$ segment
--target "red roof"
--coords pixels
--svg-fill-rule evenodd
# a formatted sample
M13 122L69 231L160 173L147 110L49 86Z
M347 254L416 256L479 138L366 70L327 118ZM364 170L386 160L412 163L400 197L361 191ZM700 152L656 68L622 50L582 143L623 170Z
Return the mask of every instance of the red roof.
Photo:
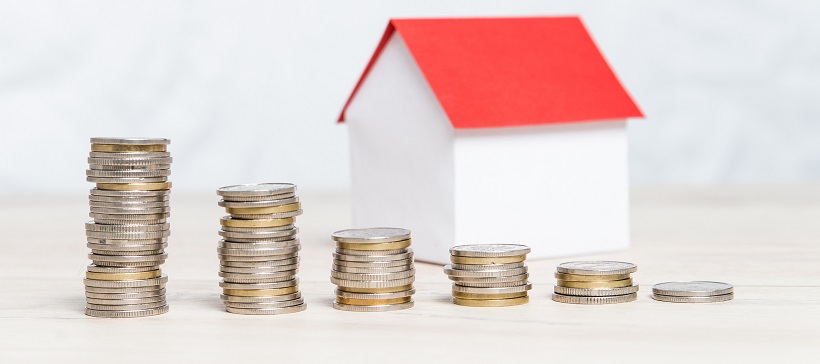
M591 121L644 116L616 77L578 17L539 17L535 18L487 18L391 19L377 48L340 114L338 121L344 122L345 112L392 34L398 31L429 85L455 128L479 128L546 124Z

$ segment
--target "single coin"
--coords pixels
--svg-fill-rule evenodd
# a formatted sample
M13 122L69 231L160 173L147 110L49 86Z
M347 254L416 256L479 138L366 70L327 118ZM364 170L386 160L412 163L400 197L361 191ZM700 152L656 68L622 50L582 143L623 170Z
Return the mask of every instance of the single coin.
M493 257L509 257L525 255L531 252L530 247L524 245L510 244L473 244L471 245L461 245L453 247L449 250L452 256L473 257L482 257L486 258Z
M91 157L87 158L88 164L93 168L99 168L103 166L116 167L132 167L163 166L164 169L170 168L170 165L173 161L171 157L165 156L150 157L136 156L130 156L126 158L102 157Z
M415 276L412 276L400 279L386 280L366 281L358 280L340 279L335 277L331 277L331 283L344 288L343 290L349 290L349 288L379 288L400 287L412 284L415 280Z
M92 221L90 222L86 222L85 226L87 230L94 231L99 231L123 233L151 232L158 231L167 230L170 228L170 224L166 223L162 224L139 224L117 225L108 225L98 224Z
M338 289L334 290L337 297L353 299L378 300L390 299L399 298L410 297L417 291L413 288L405 291L392 292L388 293L359 293L343 291Z
M223 226L235 227L254 228L276 227L292 225L294 221L294 218L271 219L252 219L250 220L236 219L229 216L221 217L220 224Z
M452 269L463 270L477 271L481 271L488 270L486 271L503 270L521 268L527 265L523 262L516 262L518 263L498 264L450 264Z
M409 269L409 270L391 273L387 273L377 274L373 273L369 274L363 273L355 273L341 272L333 270L331 272L331 276L338 279L343 280L370 281L382 281L402 279L414 276L416 271L415 269Z
M243 273L247 274L268 273L274 273L288 271L294 271L298 269L299 265L297 264L290 264L292 265L287 265L268 267L236 267L226 266L220 265L220 271L228 273Z
M240 302L224 301L224 303L227 307L243 309L266 309L281 308L295 306L304 304L304 299L300 297L296 299L286 301L264 302Z
M298 286L291 286L287 287L270 289L223 289L223 294L228 296L247 297L269 297L287 295L299 292L298 291Z
M165 254L161 254L142 256L110 256L94 254L88 254L88 259L97 262L149 262L164 261L167 257L167 253L163 253Z
M396 242L410 239L410 230L400 228L378 227L377 228L351 229L337 231L332 234L333 240L344 243L385 243ZM338 246L347 249L349 249L343 246ZM357 249L361 251L366 249Z
M464 299L456 297L453 297L453 303L464 306L477 307L505 307L525 304L529 302L529 297L525 296L523 297L504 299L495 299L491 300L477 299Z
M166 292L165 288L156 290L140 292L128 293L103 293L87 292L85 293L87 298L104 299L116 300L125 299L131 299L164 296Z
M288 255L299 251L301 248L298 244L298 239L296 239L295 245L289 246L283 248L269 249L231 249L217 248L217 252L222 255L233 256L269 256Z
M221 207L235 209L276 208L272 210L257 210L236 212L242 214L265 214L285 212L295 211L301 208L298 197L293 196L286 198L269 198L264 200L248 201L238 201L222 200L218 201L218 205Z
M170 200L170 195L147 196L145 197L130 197L108 196L89 195L89 201L100 202L130 203L159 202L165 202Z
M172 182L159 182L157 183L97 183L96 188L100 190L130 191L144 191L167 190L172 187Z
M525 280L521 281L503 282L458 282L454 283L461 286L477 288L500 288L520 286L529 283Z
M365 306L349 305L343 304L336 302L333 303L333 307L338 310L356 312L384 312L400 310L412 308L414 305L413 301L403 303L386 305L370 306Z
M110 280L84 279L84 283L88 292L88 287L113 288L127 288L136 287L155 286L164 285L168 280L167 274L154 278L139 280ZM102 294L107 292L98 292Z
M299 210L301 206L299 202L291 202L279 205L273 205L265 207L226 207L226 212L230 214L269 214L290 212ZM298 201L298 198L295 197L290 199L286 199L283 201ZM233 204L249 204L247 203L238 203L234 202ZM229 202L226 202L222 205L229 204Z
M128 209L134 209L157 208L168 208L170 205L169 201L151 202L139 202L135 203L127 202L123 203L115 202L107 202L89 201L89 206L95 208L105 208Z
M243 284L245 283L252 284L275 283L292 280L296 278L296 273L292 271L289 275L285 272L266 274L251 274L231 273L219 272L219 276L222 277L224 282L229 283L239 283Z
M111 294L131 294L149 292L160 290L164 289L164 282L163 284L138 287L95 287L86 285L85 288L86 293Z
M165 263L165 260L156 261L148 262L125 262L103 261L98 261L92 260L92 263L99 265L103 265L113 267L138 267L157 266Z
M677 296L670 296L657 294L653 294L652 298L659 301L677 303L712 303L728 301L734 299L734 293L730 293L726 294L711 296L693 296L689 297Z
M392 250L401 249L405 249L411 246L411 239L401 241L382 243L359 243L341 242L337 242L337 248L351 250L374 251Z
M135 137L93 137L89 140L91 144L104 144L127 145L166 145L170 144L170 140L166 138L157 138Z
M244 269L249 268L260 269L269 268L273 269L281 267L286 267L298 264L300 260L298 256L287 258L277 260L257 261L246 262L242 261L232 261L220 259L220 266Z
M275 227L238 227L224 226L224 225L220 228L225 231L235 232L254 233L258 232L261 233L268 232L289 230L298 229L293 225L287 225Z
M259 239L282 238L292 237L298 233L298 228L295 228L287 230L275 230L265 231L261 230L253 232L239 232L220 230L218 232L219 235L226 238L237 239Z
M226 306L226 311L230 313L238 314L251 315L271 315L286 314L300 312L305 310L307 306L303 302L303 304L294 306L278 308L260 309L251 309L235 308Z
M89 213L89 217L94 218L95 223L102 224L154 224L165 223L170 215L169 213L157 214L116 214L118 215L110 214L105 214Z
M123 198L139 198L162 197L168 198L170 195L170 190L166 189L154 190L105 190L94 188L90 190L90 196ZM96 197L89 197L94 198Z
M452 284L452 292L454 293L476 294L489 295L516 293L526 292L532 289L532 285L529 281L524 284L516 286L502 287L473 287L463 286L456 283Z
M576 281L587 282L594 281L598 282L603 281L610 281L621 280L631 278L629 273L624 274L602 275L589 275L567 274L555 272L554 276L559 280L568 281Z
M402 268L398 270L405 270L408 268L413 267L413 263L412 259L403 259L405 260L400 260L381 262L353 262L338 260L334 260L334 267L344 267L348 269L385 269ZM342 269L335 269L341 271L346 271Z
M565 295L576 296L613 296L624 295L638 292L640 286L634 285L625 287L611 288L572 288L559 286L555 285L554 288L554 293Z
M452 263L457 264L478 264L482 265L497 264L506 264L522 262L526 260L526 255L519 255L521 256L503 257L473 257L451 256L450 258Z
M516 275L509 276L491 277L469 277L449 276L449 279L457 283L462 284L489 283L495 283L518 282L521 284L525 283L529 277L529 273L523 273Z
M603 304L609 304L624 303L634 301L637 299L637 293L633 293L624 295L614 296L589 297L581 296L573 296L563 295L555 293L552 296L553 301L572 304L588 304L592 305Z
M240 256L220 255L219 257L221 265L238 266L247 266L245 265L237 265L233 262L253 262L255 266L261 266L265 264L275 264L276 261L281 261L286 259L297 258L298 256L298 251L291 254L287 254L264 256L266 255L258 256ZM273 261L274 263L268 263Z
M237 290L263 290L285 288L298 286L298 280L300 279L296 278L291 280L274 283L241 283L219 282L219 286L224 289ZM292 291L287 293L293 293Z
M153 252L148 254L159 254L164 253L164 249L167 248L167 243L160 244L142 245L105 244L101 244L87 243L87 247L91 249L94 254L111 255L145 255L145 252ZM107 254L99 253L100 252L108 252Z
M275 195L249 196L231 196L227 199L228 200L224 199L220 201L233 202L256 202L261 201L280 200L285 199L292 198L296 196L296 194L292 192L288 193L284 193Z
M391 267L387 267L383 268L379 267L374 268L370 267L363 268L359 267L351 267L334 264L332 268L335 271L346 273L373 274L383 274L396 273L406 271L413 269L413 264L406 264L401 266Z
M114 208L92 207L89 208L90 213L102 214L119 215L138 215L143 214L147 215L160 214L165 214L170 212L170 207L150 208Z
M169 306L166 305L164 306L152 309L137 310L123 311L104 311L89 309L87 308L84 313L89 316L95 317L108 318L130 318L151 316L163 314L169 312Z
M161 270L154 270L152 271L139 272L129 273L106 273L92 272L90 271L86 272L86 278L88 279L117 281L122 280L139 280L144 279L155 278L161 276L162 274Z
M91 253L98 255L126 256L137 255L152 255L161 254L165 253L164 249L145 250L131 251L105 250L107 249L91 249Z
M117 239L95 238L87 237L86 239L88 243L113 247L118 246L152 246L156 245L167 244L169 238L145 239Z
M170 170L171 164L138 164L134 165L130 164L103 164L89 163L89 170L106 171L142 171L165 170ZM137 159L133 161L144 161L144 159ZM93 160L90 157L89 160Z
M86 308L89 309L103 311L127 311L149 309L158 308L166 305L167 303L164 299L156 302L140 304L107 305L88 303L86 303Z
M637 270L637 266L634 264L626 262L610 261L576 261L570 262L562 263L557 266L557 271L561 273L583 275L616 275L633 273Z
M392 287L371 288L351 287L345 287L341 286L337 288L338 290L351 293L365 293L369 294L390 293L406 291L413 289L413 284L407 284L407 285Z
M268 196L272 196L290 193L294 193L296 189L296 185L289 183L260 183L256 184L246 184L227 186L217 189L217 195L227 197L226 200L230 200L230 197Z
M166 302L165 295L161 296L157 296L138 298L130 298L124 299L120 298L116 299L102 299L87 297L85 302L88 304L92 304L114 306L132 305L147 304L161 302Z
M354 250L350 249L336 248L335 251L336 253L346 255L351 255L370 256L374 255L374 251L364 250ZM386 250L381 250L376 253L379 255L383 255L400 254L407 253L408 250L405 248L400 249Z
M497 294L479 294L465 293L453 291L452 294L454 298L468 299L477 300L490 300L511 299L516 298L525 297L529 294L526 291L522 292L511 293Z
M105 178L148 178L167 177L171 175L170 169L157 169L149 170L145 169L141 170L130 169L126 170L122 169L116 170L105 170L89 169L85 172L87 177Z
M301 298L301 293L297 291L296 293L274 296L262 296L256 297L238 296L220 295L220 298L225 302L248 303L270 303L277 302L288 301L296 299Z
M89 152L89 158L119 159L140 158L165 158L170 157L170 152L164 151L166 152L98 152Z
M698 297L723 295L733 293L733 286L729 283L706 281L690 281L688 282L666 282L657 284L653 286L653 293L659 295L669 296Z
M610 288L627 287L633 285L633 281L632 278L613 281L602 281L598 282L582 281L567 281L557 280L557 285L559 286L571 288Z
M397 304L406 303L411 301L412 297L391 298L387 299L367 299L345 298L336 296L336 303L348 305L363 306L375 306Z
M87 272L104 273L131 273L144 272L151 271L159 269L159 266L153 267L130 267L126 268L118 267L110 267L102 266L91 265L87 266Z
M412 249L408 248L406 253L396 254L390 254L382 255L381 252L374 251L372 255L351 255L335 253L332 254L333 258L341 263L341 261L350 262L379 262L402 261L412 259L414 255Z
M278 237L275 241L255 242L250 243L244 242L239 242L239 243L230 241L222 240L218 241L218 247L228 249L274 249L281 248L298 245L299 243L299 239L278 240Z
M86 177L86 181L89 182L97 183L99 189L99 184L106 183L112 184L115 183L136 184L137 183L162 183L167 182L168 178L166 177L102 177Z
M525 266L517 268L498 270L464 270L454 269L451 265L447 265L443 268L446 275L453 277L463 277L486 278L503 277L523 274L528 272L528 267Z
M241 214L235 213L231 215L233 218L238 219L257 220L276 219L280 219L291 218L302 215L303 210L299 209L294 211L278 213L266 214Z
M162 144L140 145L114 144L101 144L95 143L91 145L91 152L96 152L165 152L167 149L166 145Z

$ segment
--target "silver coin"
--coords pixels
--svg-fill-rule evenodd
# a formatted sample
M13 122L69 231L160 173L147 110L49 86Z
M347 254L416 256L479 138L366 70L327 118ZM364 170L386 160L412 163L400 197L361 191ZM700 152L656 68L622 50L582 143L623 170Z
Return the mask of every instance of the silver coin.
M166 158L170 157L170 152L165 151L165 152L89 152L89 158L117 159L144 158Z
M103 196L89 195L89 201L100 202L111 202L127 204L127 203L164 202L171 200L169 195L152 196L140 197L123 197L107 196Z
M136 280L106 280L84 279L84 283L87 291L89 291L88 287L113 288L127 288L136 287L155 286L164 285L168 280L168 276L163 274L162 276L155 278Z
M409 270L413 268L413 264L407 264L399 266L393 267L364 267L351 267L334 264L332 269L339 272L350 273L378 274L396 273Z
M301 292L297 292L289 294L274 296L270 296L250 297L242 296L220 295L220 298L225 302L234 302L241 303L239 302L250 303L270 303L275 302L288 301L296 299L301 298Z
M456 282L454 283L462 287L485 288L503 288L519 286L526 284L528 281L525 280L521 281L499 282Z
M637 300L637 293L633 293L624 295L612 296L589 297L581 296L571 296L554 293L552 296L553 301L571 304L586 304L590 305L607 304L613 304L631 302Z
M227 307L243 309L268 309L290 307L304 304L304 299L300 297L296 299L284 301L266 302L240 302L224 301L224 303Z
M104 266L119 267L143 267L160 265L165 263L165 260L162 260L150 262L125 262L103 261L96 261L92 260L93 264Z
M657 284L653 286L653 293L658 295L692 297L715 296L733 293L733 286L729 283L706 281L691 281L687 282L666 282Z
M417 291L413 288L405 291L385 293L365 293L347 292L342 290L336 289L334 294L338 297L352 299L380 300L387 299L394 299L399 298L410 297Z
M525 262L516 262L518 263L496 264L461 264L453 263L449 265L453 268L451 269L464 270L477 271L488 270L486 271L501 270L514 269L523 267L527 266Z
M574 262L570 262L562 263L557 266L557 271L561 273L583 275L610 275L627 274L635 272L638 267L634 264L626 262L610 261L576 261Z
M734 298L734 293L729 293L727 294L718 295L710 296L692 296L688 297L676 296L670 296L657 294L653 294L652 297L654 300L666 302L679 303L712 303L728 301Z
M164 223L166 219L170 217L170 213L152 214L116 214L94 213L89 213L89 217L93 218L96 223L103 224L149 224ZM161 221L163 222L156 222Z
M246 273L218 272L219 276L223 278L225 282L236 283L273 283L283 281L291 280L295 278L299 270L297 269L287 271L256 273ZM271 280L270 282L264 281L257 281L260 280Z
M105 299L98 298L86 297L86 303L91 304L113 306L147 304L159 302L165 302L166 300L165 295L156 296L137 298L127 298Z
M121 245L125 246L130 245L148 245L167 244L169 238L147 239L117 239L95 238L87 237L87 242L92 244L116 246Z
M86 303L86 308L88 309L102 311L128 311L137 310L152 309L164 306L168 303L164 300L155 302L142 304L122 305L106 305L98 304Z
M334 260L334 266L338 266L347 268L368 269L390 269L398 267L413 267L413 259L403 259L405 260L400 260L381 262L353 262L338 260Z
M276 268L281 267L285 267L291 265L297 265L300 260L298 256L290 258L277 260L259 261L230 261L220 260L220 264L221 266L237 268L257 268L262 269L266 267Z
M93 221L85 223L86 230L95 231L113 232L122 233L154 232L156 231L167 230L170 228L170 224L166 223L162 224L137 224L119 225L97 224Z
M164 249L145 250L131 251L106 250L106 249L91 249L92 254L103 255L119 256L142 255L152 255L165 253Z
M170 170L171 164L147 164L141 165L119 164L103 164L89 163L89 170L106 171L120 171L124 170L129 171L140 171L163 170Z
M383 273L379 274L371 273L370 274L364 273L355 273L341 272L333 270L331 272L331 276L338 279L344 280L367 281L379 281L403 279L414 276L416 272L415 268L404 271L391 273Z
M454 269L451 265L447 265L443 268L446 275L453 277L469 277L480 278L482 277L487 278L511 276L523 274L528 272L528 267L526 266L516 268L495 270L464 270Z
M265 201L273 199L277 200L282 199L291 198L295 196L295 193L285 193L281 194L273 195L251 196L230 196L228 201L239 202L246 202Z
M298 245L299 243L299 239L291 239L287 240L275 241L255 242L251 243L243 242L234 242L223 240L218 241L218 248L231 249L275 249L288 247Z
M373 256L375 251L361 250L345 249L336 247L336 253L344 255ZM407 253L409 248L400 248L402 249L379 250L377 254L379 255L383 255L402 254Z
M293 197L278 199L274 199L259 201L231 201L221 200L217 202L220 207L231 208L256 208L273 207L291 204L299 202L299 197Z
M240 227L220 226L223 231L237 232L252 233L264 233L289 230L297 229L296 232L298 232L298 228L297 228L292 224L288 225L277 227L270 227L258 228L259 227L252 228ZM231 216L227 216L222 218L222 220L231 220Z
M162 284L156 285L143 286L135 287L97 287L85 285L85 289L86 293L111 294L128 294L141 293L155 291L164 289L165 285L163 282Z
M235 265L235 262L253 262L255 266L263 264L267 262L274 262L269 264L276 264L274 263L289 259L298 257L298 252L294 252L296 253L289 254L266 256L241 256L221 255L219 256L220 264L224 265L235 266L244 266L242 265Z
M354 288L384 288L399 287L412 284L415 280L415 276L411 276L406 278L390 280L383 280L369 281L355 280L339 279L335 277L331 277L331 283L341 287Z
M133 239L137 240L158 239L170 236L170 230L143 232L116 232L94 231L86 230L86 236L90 238L103 239L129 240Z
M298 270L299 264L291 264L289 265L284 265L269 267L242 267L220 266L220 272L233 273L258 274L275 273L280 272L293 271Z
M89 169L85 171L87 177L104 178L148 178L167 177L171 175L170 169L140 170L129 169L127 170L122 169L120 170L103 170Z
M295 277L295 279L287 281L282 282L270 283L241 283L219 282L219 286L224 289L237 289L248 290L269 289L273 289L291 287L298 286L299 279Z
M170 206L169 201L147 202L111 202L89 201L89 206L96 208L160 208L167 208Z
M252 220L263 219L277 219L292 218L303 214L303 210L299 209L294 211L277 213L267 214L241 214L235 213L231 214L232 217L238 219Z
M335 253L332 254L334 259L341 261L352 262L383 262L404 260L408 259L412 259L414 255L412 249L408 248L406 253L398 254L392 254L382 255L375 251L374 250L374 255L351 255Z
M124 178L102 177L86 177L86 182L99 183L150 183L167 182L167 177L162 177L132 178Z
M380 227L375 228L351 229L337 231L332 234L332 239L338 242L357 243L383 243L400 241L410 239L410 230L400 228Z
M118 137L92 137L89 141L93 144L110 144L133 145L166 145L170 144L170 140L165 138L156 138L134 137L126 137L122 138Z
M507 257L525 255L531 252L530 247L524 245L510 244L474 244L470 245L461 245L450 248L450 254L454 256L473 257Z
M87 158L87 162L92 169L99 168L103 166L115 167L124 166L168 166L166 167L160 167L164 169L170 168L170 166L173 161L171 157L152 157L130 156L127 158L97 157L91 157Z
M333 307L338 310L356 312L384 312L400 310L412 308L414 305L414 301L404 303L387 305L367 306L362 306L342 304L335 302L333 303Z
M624 295L638 292L640 286L634 285L625 287L611 288L575 288L559 286L555 285L554 288L554 293L563 295L595 297L606 296L613 296Z
M162 244L142 245L122 245L100 244L87 243L87 247L95 251L122 252L129 253L126 255L145 255L136 253L134 252L155 251L160 251L163 249L167 248L167 243ZM103 254L101 255L117 255L115 254ZM158 252L153 254L159 254ZM101 254L96 252L96 254Z
M169 305L164 306L152 309L121 311L105 311L89 309L85 309L85 314L92 317L111 318L131 318L152 316L167 313L169 310Z
M452 284L452 291L454 292L476 294L502 294L517 293L526 292L532 289L532 285L530 282L526 282L525 284L513 286L505 287L474 287L462 286L456 283Z
M170 196L170 190L156 190L148 191L144 190L140 191L127 191L105 190L94 188L89 191L91 196L119 197L124 197L141 198L163 196Z
M298 232L298 228L294 228L289 230L269 231L247 232L240 232L220 230L218 232L219 235L226 238L237 239L259 239L278 238L295 236Z
M298 244L298 238L294 245L281 248L269 249L233 249L217 248L217 252L222 255L233 256L272 256L292 254L298 252L301 248Z
M236 196L240 197L259 196L272 196L295 192L296 186L290 183L260 183L256 184L247 184L228 186L217 189L217 195L221 196L225 199L230 200L230 197Z
M140 208L136 207L128 208L115 208L107 207L109 208L97 207L90 207L90 213L97 214L103 214L119 216L122 215L126 215L130 216L137 215L145 215L166 214L170 212L170 207L148 208Z
M164 288L162 289L141 292L127 293L118 294L106 293L102 293L86 292L85 294L87 298L104 299L113 299L117 300L126 299L133 299L142 298L163 296L166 294L166 290Z
M155 270L159 269L159 266L149 267L132 267L128 268L116 267L107 267L103 266L89 265L87 268L87 272L102 273L137 273Z
M462 284L490 283L515 282L526 282L529 277L529 273L523 273L521 274L508 276L494 277L478 277L450 276L448 278L457 283Z
M251 315L269 315L286 314L300 312L306 309L306 304L302 304L300 305L280 308L258 309L249 309L235 308L226 306L226 311L230 313L238 314Z
M124 263L137 262L151 262L164 261L167 257L167 253L162 254L150 255L119 256L112 256L92 254L88 254L88 259L97 262L120 262Z

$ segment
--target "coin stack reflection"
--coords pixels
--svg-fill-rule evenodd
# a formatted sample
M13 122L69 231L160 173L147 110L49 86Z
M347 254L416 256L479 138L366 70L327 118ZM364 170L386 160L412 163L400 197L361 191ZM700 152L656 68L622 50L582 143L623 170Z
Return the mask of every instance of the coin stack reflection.
M88 257L94 263L87 267L86 277L84 281L86 294L86 316L120 318L158 315L168 311L165 286L168 277L162 274L160 266L167 257L165 250L170 232L167 220L170 214L169 199L171 183L167 181L172 159L167 151L168 139L154 138L91 138L91 152L88 159L87 181L96 183L96 187L90 191L90 216L94 219L86 224L87 246L92 250Z
M631 274L637 270L637 266L631 263L611 261L578 261L559 264L555 276L558 282L554 287L554 293L551 298L557 302L575 304L609 304L630 302L636 300L639 286L634 284Z
M444 266L444 271L453 282L452 288L453 302L458 305L478 307L505 307L525 304L529 302L528 291L533 287L528 281L528 268L525 263L526 255L532 250L525 245L505 244L479 244L456 246L450 249L452 264Z
M295 193L297 186L287 183L263 183L221 187L216 192L223 199L218 203L231 215L220 218L221 228L219 234L224 238L217 243L220 262L219 276L224 280L220 284L223 290L222 299L228 312L237 314L258 315L275 315L305 311L306 305L298 288L298 277L300 242L297 237L298 229L294 224L295 217L302 214L300 202Z
M380 312L400 310L413 307L413 301L415 274L411 244L411 233L408 229L394 228L368 228L343 230L335 232L331 235L337 246L333 259L333 268L331 272L331 282L337 286L334 308L345 311L364 312Z

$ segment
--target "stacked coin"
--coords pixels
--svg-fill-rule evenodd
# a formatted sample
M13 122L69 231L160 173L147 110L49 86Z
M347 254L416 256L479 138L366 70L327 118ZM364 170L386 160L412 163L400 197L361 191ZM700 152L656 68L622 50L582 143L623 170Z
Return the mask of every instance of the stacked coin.
M652 298L659 301L679 303L710 303L728 301L734 299L733 286L729 283L705 281L693 281L689 282L668 282L657 284L653 287L653 293Z
M217 194L222 197L218 205L224 207L229 215L221 218L219 235L224 238L217 243L220 266L219 276L224 280L220 284L223 290L222 299L229 313L255 315L272 315L299 312L307 309L298 287L298 277L300 242L296 236L298 231L294 224L294 218L302 213L300 202L295 193L296 186L289 183L262 183L222 187L217 190Z
M630 302L636 300L639 286L634 283L630 275L637 270L637 266L631 263L611 261L578 261L559 264L555 276L557 280L552 298L555 302L578 304L606 304Z
M444 266L444 271L453 282L452 288L453 302L458 305L480 307L501 307L525 304L529 302L528 291L533 287L528 281L529 276L527 264L525 264L526 256L531 250L528 246L511 244L478 244L476 245L463 245L452 247L450 251L452 264Z
M92 250L88 257L93 263L87 269L85 284L86 298L86 315L97 317L139 317L163 314L169 310L166 300L165 284L168 278L161 273L160 265L165 262L167 242L170 232L167 220L170 214L169 201L171 182L167 182L172 159L167 151L168 139L154 138L91 138L91 152L88 159L87 181L96 183L96 187L90 191L90 216L94 219L86 224L87 246Z
M413 307L412 295L416 292L413 286L415 275L410 230L398 228L368 228L366 229L351 229L334 232L331 237L338 244L333 257L333 268L331 272L331 282L337 286L334 308L347 311L364 312L379 312L399 310Z

